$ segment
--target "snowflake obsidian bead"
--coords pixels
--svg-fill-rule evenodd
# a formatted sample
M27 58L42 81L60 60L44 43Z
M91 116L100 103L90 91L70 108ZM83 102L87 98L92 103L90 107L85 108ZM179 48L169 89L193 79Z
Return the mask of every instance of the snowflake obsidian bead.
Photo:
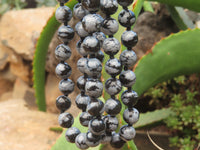
M86 127L88 127L90 120L92 120L94 117L87 112L82 112L79 118L79 120L81 124L82 125Z
M95 54L95 57L101 62L105 61L104 60L104 53L100 50L101 51L97 51L99 52Z
M84 8L91 12L97 12L99 10L100 4L100 0L82 0L82 4Z
M119 121L118 123L118 119L114 116L113 116L107 115L109 116L105 116L104 119L103 118L106 127L106 131L109 132L115 131L118 127Z
M86 70L85 72L91 77L96 77L100 74L101 74L102 69L102 65L100 61L96 58L92 58L88 59Z
M100 50L100 43L97 38L96 38L93 36L88 36L84 39L83 44L84 45L82 45L85 51L91 53L89 54L94 54Z
M126 122L130 125L132 125L136 123L139 119L139 113L137 109L133 108L128 108L130 109L126 109L123 114L123 118L125 122Z
M82 45L82 40L79 40L76 45L76 49L80 55L85 56L89 55L87 54L89 53L85 51Z
M133 67L137 60L137 57L134 51L130 50L127 50L123 51L120 55L120 60L122 64L123 65L129 67Z
M60 126L62 126L64 128L69 128L73 125L74 121L73 116L69 113L61 113L59 116L58 121Z
M75 143L75 140L77 136L81 133L79 129L75 127L72 127L70 128L66 131L65 136L66 140L71 143Z
M73 27L72 29L69 25L65 26L64 25L62 26L58 29L58 35L59 39L65 43L67 43L72 40L74 36L74 32Z
M82 23L84 28L88 33L92 33L100 31L101 24L103 20L103 19L100 15L96 14L90 14L86 15L82 20Z
M86 133L86 139L87 137L86 144L90 147L94 147L98 145L99 145L101 137L102 136L96 135L95 135L89 131L89 132Z
M89 131L96 135L102 135L105 131L105 127L106 129L105 124L103 120L98 118L95 118L93 119L89 122Z
M102 94L103 88L103 84L97 79L95 79L89 78L86 83L85 88L86 92L88 96L97 98L101 96Z
M88 58L80 58L77 63L77 66L80 72L82 73L86 73L86 69L88 60Z
M105 53L109 55L114 55L118 53L121 47L121 45L119 41L115 38L106 38L108 39L104 40L103 45L102 47Z
M105 104L105 111L109 114L114 116L118 114L119 113L120 113L122 106L119 100L117 100L110 98L112 99L108 99Z
M111 18L105 18L102 23L101 27L101 31L105 34L108 35L113 35L118 31L119 27L118 23L115 19Z
M74 7L73 10L73 16L76 18L80 20L86 15L89 13L86 9L83 8L81 3L77 3Z
M66 6L62 6L58 7L58 8L55 13L55 16L58 22L62 23L66 23L71 20L72 16L72 13L70 8Z
M106 38L105 34L102 32L94 32L93 35L95 37L99 40L100 44L100 47L102 47L103 43Z
M59 96L56 100L56 105L58 109L62 112L66 111L67 110L71 107L71 101L67 96L61 95L63 96Z
M62 79L66 79L70 76L72 71L70 66L66 63L59 63L56 68L55 71L57 76L61 78Z
M110 143L113 148L120 148L124 146L125 142L125 141L121 139L119 134L117 133L113 133L112 136L111 142Z
M77 80L77 86L79 89L84 91L85 90L86 78L84 76L80 76Z
M90 97L86 95L83 95L79 94L76 98L75 102L78 108L84 111L86 110L87 106L88 105L90 101Z
M131 107L135 105L137 103L138 99L138 95L135 91L129 90L131 91L127 90L123 92L121 96L121 101L122 99L123 104L129 107Z
M134 72L130 70L128 70L121 72L121 73L119 77L119 78L123 86L128 87L132 87L133 83L134 85L136 81L136 77Z
M118 4L116 0L100 0L100 8L102 12L108 15L111 15L115 13L116 12L118 8Z
M67 95L73 92L74 90L74 82L72 80L68 79L64 79L60 81L59 86L59 90L65 95Z
M121 73L122 67L120 61L118 59L114 58L115 59L110 59L106 62L105 69L108 74L112 76L116 76Z
M122 87L121 82L117 79L115 78L111 78L107 80L105 84L105 89L108 94L112 96L117 94L121 91Z
M76 146L81 149L86 149L90 147L86 144L86 139L87 141L86 137L86 133L81 133L76 137L75 142Z
M130 48L131 48L136 45L138 41L138 37L136 33L132 31L126 31L122 34L121 38L122 44L127 47Z
M70 58L71 54L71 50L67 45L61 44L57 46L55 52L55 56L58 60L63 61L64 61Z
M119 134L122 140L123 138L124 141L128 141L133 140L134 136L135 138L136 133L135 129L131 126L125 125L121 127L119 133Z
M89 35L88 32L86 32L82 25L82 22L78 22L75 26L75 30L78 35L82 38L83 38Z
M118 0L118 2L121 6L126 7L132 4L133 2L133 0Z
M136 17L135 19L135 15L131 10L127 10L123 9L120 13L118 17L118 20L121 25L125 27L130 27L135 23Z
M101 100L95 99L93 99L93 101L92 99L87 107L87 109L88 113L92 115L93 116L100 116L104 111L104 104Z

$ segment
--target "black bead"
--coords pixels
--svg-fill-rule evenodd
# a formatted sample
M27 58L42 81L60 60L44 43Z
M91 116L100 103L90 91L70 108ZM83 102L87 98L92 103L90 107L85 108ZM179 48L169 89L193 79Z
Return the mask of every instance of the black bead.
M58 35L59 39L65 43L67 43L72 40L74 36L74 32L73 28L68 25L66 26L62 25L64 26L61 26L58 30Z
M105 131L105 125L103 120L98 118L96 118L92 119L89 123L89 128L90 132L96 135L102 135Z
M123 86L127 87L131 87L136 81L136 77L133 71L129 70L121 72L120 76L119 77L120 80Z
M119 41L115 38L108 38L104 40L102 48L103 48L105 53L109 55L114 55L118 53L121 47L121 45Z
M118 0L118 2L121 6L126 7L132 4L133 2L133 0Z
M78 108L85 111L87 107L87 105L88 105L90 101L90 97L86 95L83 95L79 94L76 98L75 102Z
M100 44L100 47L102 47L103 43L106 38L105 34L102 32L94 32L93 35L95 37L99 40Z
M123 104L129 107L131 107L135 105L137 103L138 99L138 95L135 91L129 90L131 91L127 90L123 92L121 96L121 101L122 99Z
M59 96L56 100L56 105L58 109L62 112L66 111L67 110L71 107L71 101L67 96L61 95L63 96Z
M136 33L132 31L126 31L122 34L121 38L122 44L127 47L130 48L128 47L132 47L136 45L138 41L138 37Z
M101 96L103 91L103 84L97 79L95 79L89 78L86 83L85 88L86 92L88 96L97 98Z
M100 116L104 111L104 103L100 100L96 99L92 99L87 107L87 109L88 113L92 115L93 116Z
M92 118L94 117L87 112L82 112L79 118L79 120L82 126L88 127L90 120L94 119Z
M114 58L115 59L110 59L106 62L105 69L108 74L112 76L116 76L121 73L122 67L120 61L118 59Z
M76 137L75 142L76 146L80 149L86 149L90 147L86 144L86 139L87 141L86 137L86 133L81 133Z
M66 140L71 143L75 143L75 140L77 136L81 133L79 129L75 127L72 127L70 128L66 131L65 136Z
M69 128L73 125L74 121L73 116L69 113L61 113L59 116L58 121L60 126L64 128Z
M82 40L79 40L76 45L76 49L80 55L85 56L87 56L89 53L85 51L82 45Z
M75 30L78 35L82 38L87 37L89 35L87 31L86 32L82 25L82 22L78 22L75 26Z
M129 109L131 108L127 109L126 109L123 114L123 118L125 122L126 122L130 125L132 125L136 123L139 119L139 113L137 109L133 108Z
M125 143L126 142L121 139L119 134L117 133L113 133L112 136L111 142L110 143L113 148L118 148L118 149L123 147Z
M101 51L97 51L99 52L95 54L95 57L101 62L105 61L104 60L104 53L100 50Z
M105 104L105 111L109 114L114 116L120 113L122 106L119 100L117 100L110 98L112 99L108 99Z
M83 8L81 3L77 3L74 7L73 9L73 13L74 17L80 20L86 15L89 13L86 9Z
M91 54L94 54L100 50L100 44L98 40L99 39L97 39L93 36L88 36L84 39L83 44L84 45L82 45L85 51Z
M79 89L84 91L85 89L86 80L84 76L80 76L77 80L77 86Z
M77 66L80 72L82 73L86 73L87 63L88 62L88 58L80 58L77 63Z
M109 116L105 116L104 119L103 118L106 128L106 132L110 132L115 131L118 127L118 123L119 125L118 119L114 116L113 116L107 115Z
M127 50L123 51L120 55L120 60L122 64L123 65L129 67L133 67L137 60L137 56L134 51L130 50Z
M61 44L57 46L55 52L55 56L58 60L63 61L64 61L70 58L71 54L71 51L70 47L66 46L68 45Z
M130 27L134 24L136 19L135 15L131 10L127 10L123 9L120 13L118 17L118 20L121 25L125 27Z
M131 126L125 125L121 127L119 133L119 134L122 140L123 138L124 141L128 141L133 140L134 136L135 138L136 133L135 129Z
M88 132L86 134L87 141L86 139L86 144L90 147L94 147L98 146L100 142L101 136L96 135L92 134L94 133Z
M100 8L102 12L108 15L111 15L115 13L116 12L118 8L118 4L116 0L100 0Z
M55 13L55 16L58 22L62 23L66 23L70 21L72 17L72 13L70 8L66 6L62 6L58 7L58 8Z
M72 71L71 67L66 63L59 63L56 68L55 71L57 76L61 78L62 79L66 79L71 75Z
M112 96L117 94L121 91L122 87L120 80L119 80L115 78L111 78L107 80L105 84L105 89L108 94Z
M111 18L105 18L102 23L101 30L104 34L109 35L113 35L117 32L119 28L119 24L118 23L115 19Z
M100 4L100 0L82 0L82 4L84 8L91 12L97 12L99 10Z
M73 92L74 90L74 82L72 80L68 79L64 79L60 81L59 86L59 90L65 95L67 95Z
M101 139L100 143L101 141L101 144L106 144L110 143L112 136L113 135L109 134L106 133L102 135Z

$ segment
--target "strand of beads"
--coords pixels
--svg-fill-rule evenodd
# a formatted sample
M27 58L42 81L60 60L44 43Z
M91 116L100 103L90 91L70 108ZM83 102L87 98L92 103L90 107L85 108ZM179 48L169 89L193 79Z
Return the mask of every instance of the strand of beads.
M119 41L115 38L113 36L118 30L119 26L117 21L109 16L117 12L118 6L118 4L116 0L101 0L100 7L102 12L106 14L106 18L103 20L101 29L103 33L109 36L104 42L103 45L104 52L111 58L106 62L105 68L106 72L112 77L108 79L105 84L105 88L106 92L110 95L111 98L106 101L105 106L105 110L108 115L104 117L104 121L106 125L106 133L103 139L102 138L103 143L110 143L112 147L117 148L119 148L123 146L125 142L119 138L119 134L114 131L118 128L118 120L115 116L120 113L122 107L120 101L116 99L116 95L121 91L122 87L120 80L115 77L120 74L122 69L122 66L119 60L114 57L120 50L121 45Z
M138 37L136 33L131 30L131 26L134 24L136 19L134 13L130 10L128 10L128 6L132 4L133 0L118 0L118 2L123 8L118 17L118 20L121 25L127 28L127 31L124 32L121 37L122 44L126 47L127 47L127 50L123 51L120 56L120 60L122 64L124 67L124 71L122 71L119 77L120 80L123 86L127 87L128 89L122 93L121 97L122 103L128 107L125 111L124 110L123 117L124 121L128 124L121 127L119 133L120 137L125 141L129 141L133 139L135 136L136 132L132 125L136 123L139 119L139 114L138 110L133 107L137 102L137 100L138 96L136 92L132 90L132 87L136 80L136 77L133 71L128 69L131 67L136 63L137 57L135 53L132 49L137 43L138 41Z
M68 97L69 94L73 92L74 88L74 83L69 79L68 78L71 74L72 70L71 68L65 61L70 58L71 54L71 49L67 46L69 41L73 40L74 34L74 30L68 24L68 20L69 22L72 17L72 13L69 7L63 5L69 0L59 0L61 6L57 9L55 14L56 18L59 22L64 24L58 30L58 35L59 39L65 44L62 44L58 45L55 51L55 55L56 57L60 62L55 69L56 75L62 79L59 84L59 89L64 95L58 97L56 101L56 105L59 110L60 110L60 114L58 119L60 126L64 127L65 128L70 128L73 124L74 120L72 115L70 113L64 112L69 109L71 105L71 101ZM78 129L77 133L80 132Z

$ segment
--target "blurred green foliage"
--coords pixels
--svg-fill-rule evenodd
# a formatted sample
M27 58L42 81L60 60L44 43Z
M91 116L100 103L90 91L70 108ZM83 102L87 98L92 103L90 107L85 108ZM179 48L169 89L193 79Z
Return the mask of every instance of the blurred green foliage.
M56 6L57 2L56 0L36 0L37 4L37 7L46 6Z

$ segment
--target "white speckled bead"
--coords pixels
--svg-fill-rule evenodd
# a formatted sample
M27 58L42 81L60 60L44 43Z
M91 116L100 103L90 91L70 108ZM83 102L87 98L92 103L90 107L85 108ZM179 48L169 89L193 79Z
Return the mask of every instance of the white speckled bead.
M88 62L88 58L80 58L77 63L77 66L80 72L82 73L86 73L87 63Z
M93 79L89 78L86 83L85 88L86 92L88 96L97 98L101 96L103 91L103 86L102 82L101 82L97 79Z
M115 59L110 59L106 62L105 69L108 74L112 76L116 76L121 73L122 67L120 61L118 59L114 58Z
M115 38L108 38L104 40L103 45L102 47L105 53L109 55L114 55L118 53L121 47L121 45L119 41Z
M79 129L75 127L72 127L70 128L66 131L65 136L66 140L71 143L75 143L75 140L77 136L81 133Z
M126 122L130 125L132 125L136 123L139 119L139 113L137 109L135 108L128 108L130 109L126 109L123 114L123 118L125 122Z
M126 31L122 34L121 38L122 44L127 47L130 48L136 45L138 41L138 37L136 33L132 31Z
M87 56L89 53L85 51L82 44L82 40L79 40L76 45L76 49L80 55L85 56Z
M85 51L91 54L93 54L97 53L100 49L100 42L97 40L99 39L97 39L93 36L87 36L84 40L82 45Z
M55 16L58 22L63 23L65 23L70 21L72 17L72 13L70 8L66 6L62 6L58 7L58 8L55 13Z
M136 81L136 76L134 72L130 70L125 71L121 72L120 76L119 77L120 80L123 86L128 87L132 87L132 85L134 85Z
M57 76L61 78L62 79L66 79L71 75L72 71L71 67L66 63L59 63L56 68L55 71Z
M100 0L100 8L102 12L108 15L112 15L113 14L117 11L118 7L118 5L117 0Z
M64 80L61 80L59 84L59 90L65 95L67 95L73 92L74 90L74 82L72 80L68 79Z
M119 28L119 24L118 23L115 19L111 18L105 18L102 23L101 30L104 34L109 35L113 35L117 32Z
M119 14L118 19L119 23L123 26L126 27L130 27L135 23L136 17L135 19L135 15L131 10L127 10L123 9Z
M58 36L61 41L65 43L67 43L72 40L74 36L74 32L73 28L68 25L66 26L62 25L64 26L61 26L58 30Z
M83 38L89 35L88 32L86 32L82 25L82 22L78 22L75 26L75 30L78 35Z
M105 84L105 89L108 94L112 96L117 94L121 91L122 87L121 82L117 79L115 78L111 78L107 80Z
M120 60L122 64L123 65L129 67L133 67L137 60L137 56L135 52L131 50L127 50L123 51L120 55Z
M87 64L86 71L85 69L86 74L90 76L91 77L96 77L100 74L101 74L102 69L102 65L100 61L96 58L90 58L89 60L88 58Z
M63 61L64 61L70 58L71 54L71 50L69 46L62 44L61 44L57 46L55 52L55 56L58 60Z
M81 3L77 3L74 7L73 10L73 16L76 18L80 20L86 15L89 13L86 9L83 8Z
M86 137L86 133L81 133L76 137L75 142L76 146L81 149L86 149L90 147L86 144L86 139L87 141Z
M125 125L121 127L119 133L119 134L122 140L123 138L124 141L128 141L133 140L134 136L135 138L136 133L135 129L131 126Z
M73 116L69 113L61 113L59 116L58 121L60 126L62 126L64 128L69 128L73 125L74 121Z

